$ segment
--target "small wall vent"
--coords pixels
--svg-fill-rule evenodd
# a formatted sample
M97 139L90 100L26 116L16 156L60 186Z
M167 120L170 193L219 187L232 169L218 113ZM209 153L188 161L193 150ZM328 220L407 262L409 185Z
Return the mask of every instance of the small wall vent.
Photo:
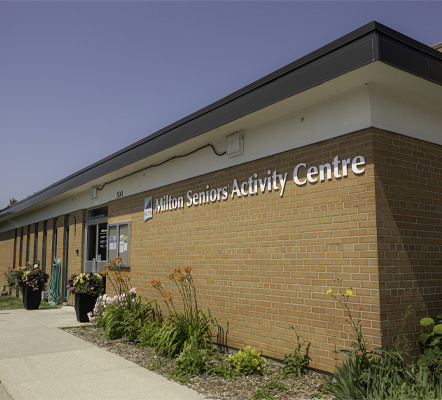
M243 133L241 130L232 133L226 136L227 144L227 151L226 153L227 157L232 157L237 156L243 154L244 150L244 140Z

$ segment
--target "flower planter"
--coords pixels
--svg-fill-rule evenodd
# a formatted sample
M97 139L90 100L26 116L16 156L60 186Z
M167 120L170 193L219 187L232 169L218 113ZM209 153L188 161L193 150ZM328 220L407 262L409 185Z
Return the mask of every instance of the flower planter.
M41 301L41 288L37 289L39 290L34 290L30 287L28 285L24 285L23 290L23 304L25 309L28 310L35 310L39 308Z
M92 311L95 305L98 296L92 296L87 294L79 293L75 293L75 309L76 313L77 321L82 323L89 322L89 318L88 318L87 314Z

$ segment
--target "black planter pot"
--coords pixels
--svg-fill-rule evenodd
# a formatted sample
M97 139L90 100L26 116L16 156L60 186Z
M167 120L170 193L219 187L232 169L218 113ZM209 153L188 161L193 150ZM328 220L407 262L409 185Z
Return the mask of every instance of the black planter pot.
M35 310L39 308L41 301L41 293L42 291L40 287L38 290L34 290L27 285L25 285L23 289L23 304L25 309L28 310Z
M88 318L87 314L92 311L95 305L98 296L92 296L87 294L75 293L75 308L77 320L79 322L89 322L89 318Z

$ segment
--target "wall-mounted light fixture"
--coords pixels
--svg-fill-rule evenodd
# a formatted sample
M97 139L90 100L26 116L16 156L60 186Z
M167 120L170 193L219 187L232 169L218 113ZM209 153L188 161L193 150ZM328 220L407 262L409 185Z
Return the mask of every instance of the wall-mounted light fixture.
M242 130L241 130L234 132L226 136L227 144L227 151L226 153L227 157L232 157L237 156L243 154L244 150L244 138Z

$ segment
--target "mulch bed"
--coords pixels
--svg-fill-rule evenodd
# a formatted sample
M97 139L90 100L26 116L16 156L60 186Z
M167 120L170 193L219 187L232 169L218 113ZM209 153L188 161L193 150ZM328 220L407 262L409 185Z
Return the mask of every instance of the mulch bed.
M212 399L222 399L249 400L259 391L259 387L275 381L291 387L285 391L271 390L267 392L272 396L260 397L264 399L286 400L301 399L310 399L314 398L328 400L334 400L333 396L322 391L327 377L317 372L311 371L302 379L290 376L280 380L275 377L281 373L281 366L276 363L272 363L265 368L270 372L263 375L253 375L239 376L234 380L228 380L219 376L211 376L204 373L197 376L187 383L178 382ZM136 343L124 339L110 340L105 340L101 330L89 325L81 325L83 326L65 329L67 332L132 362L142 367L153 371L170 379L169 375L174 366L174 362L155 354L154 349L137 347Z

